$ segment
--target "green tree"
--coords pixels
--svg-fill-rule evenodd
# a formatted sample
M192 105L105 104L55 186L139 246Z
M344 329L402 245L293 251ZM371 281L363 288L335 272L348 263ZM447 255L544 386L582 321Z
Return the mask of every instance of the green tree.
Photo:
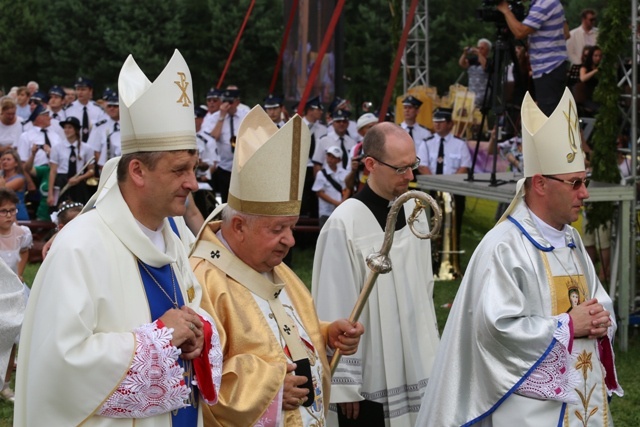
M593 149L591 166L593 179L598 181L612 183L619 182L620 176L616 159L615 141L620 131L621 118L618 107L620 96L620 90L617 85L618 77L617 70L618 58L625 55L630 51L629 40L630 29L629 18L629 3L625 0L610 0L606 9L600 14L601 18L600 32L598 38L598 45L602 48L603 58L598 73L598 84L595 90L594 99L602 105L596 117L596 125L592 139ZM588 228L592 230L611 219L613 208L613 202L592 203L589 210L589 221Z
M42 11L43 0L26 0L17 2L8 0L0 0L0 26L1 30L0 37L0 56L3 60L3 65L0 69L0 81L6 90L15 85L26 85L27 81L37 78L38 62L38 55L43 54L41 45L42 29L45 28L46 16Z

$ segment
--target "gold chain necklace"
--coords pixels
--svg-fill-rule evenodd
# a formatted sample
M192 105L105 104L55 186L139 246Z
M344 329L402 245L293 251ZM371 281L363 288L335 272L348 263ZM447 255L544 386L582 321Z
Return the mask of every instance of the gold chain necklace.
M170 265L171 276L174 298L172 299L165 289L164 289L150 271L145 265L145 264L138 259L139 264L152 279L153 281L160 289L164 294L172 303L176 309L179 309L177 294L177 290L175 282L175 275Z

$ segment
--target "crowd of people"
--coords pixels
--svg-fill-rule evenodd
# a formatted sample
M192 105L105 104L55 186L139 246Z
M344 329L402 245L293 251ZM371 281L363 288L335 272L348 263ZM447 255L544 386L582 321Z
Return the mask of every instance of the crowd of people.
M410 220L416 202L407 202L387 231L392 201L409 190L418 175L466 174L473 165L468 143L454 132L454 110L442 105L432 112L432 129L418 120L425 101L413 93L402 97L402 121L365 111L356 118L347 99L309 98L301 108L302 115L288 114L283 98L271 93L254 109L243 104L238 86L208 89L203 106L195 105L190 70L178 50L152 84L130 55L121 68L117 89L107 89L99 101L93 101L93 81L79 76L71 89L55 86L42 93L34 81L0 99L0 265L6 314L1 323L0 372L5 382L0 397L15 401L14 425L120 425L118 419L135 419L140 426L385 426L390 427L470 425L608 425L610 395L623 394L615 372L612 342L617 328L612 303L589 256L594 252L573 227L588 196L586 161L578 116L598 110L591 99L579 102L580 82L592 94L602 53L596 44L595 11L583 11L581 27L569 32L559 0L535 0L525 21L519 22L503 1L498 7L516 38L527 38L534 98L527 93L521 106L522 136L500 144L524 177L495 228L485 236L472 257L441 339L435 314L432 289L439 269L431 242L415 238L410 228L428 232L430 225L426 212ZM319 220L310 291L284 261L295 244L294 231L301 215ZM380 277L358 322L348 320L368 272L368 256L380 248L387 233L393 234L393 271ZM482 107L491 59L491 41L481 38L475 48L465 47L458 63L467 71L477 107ZM30 292L22 277L34 239L24 221L54 218L59 230L43 249L43 261ZM571 92L567 87L567 59L579 51L577 78ZM459 248L465 199L456 195L456 244ZM9 386L19 341L15 395ZM332 373L328 360L337 349L344 355Z

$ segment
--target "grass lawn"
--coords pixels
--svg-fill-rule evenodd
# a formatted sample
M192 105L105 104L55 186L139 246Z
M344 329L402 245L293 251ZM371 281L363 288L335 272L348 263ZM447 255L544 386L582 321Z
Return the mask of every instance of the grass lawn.
M616 351L616 364L618 377L622 386L625 390L625 398L614 397L611 405L613 417L616 427L640 427L640 329L632 328L630 333L629 346L629 352ZM462 246L466 251L461 258L461 266L464 270L475 247L487 230L493 226L496 203L479 199L467 198L467 209L465 213L462 236ZM448 315L448 304L452 302L461 280L436 282L434 296L438 322L442 331ZM295 271L306 284L310 287L313 258L313 240L298 240L298 246L293 253L293 266ZM5 401L0 401L0 427L7 427L12 425L13 406ZM27 267L25 278L28 283L32 283L32 279L35 275L38 265Z

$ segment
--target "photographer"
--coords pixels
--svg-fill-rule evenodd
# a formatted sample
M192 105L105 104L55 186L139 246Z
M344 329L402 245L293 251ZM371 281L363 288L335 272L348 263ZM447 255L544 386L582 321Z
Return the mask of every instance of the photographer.
M217 150L220 158L220 162L217 169L213 173L212 179L215 186L215 191L220 193L222 202L226 203L227 199L234 153L236 137L240 124L246 114L245 110L240 108L240 90L230 87L220 93L220 98L222 102L218 111L213 114L209 123L214 125L212 129L206 128L203 123L202 131L209 133L216 140Z
M487 84L488 76L487 69L488 57L491 51L491 42L487 39L483 38L477 41L477 47L465 47L459 60L459 64L463 69L467 70L468 80L468 89L475 94L475 100L474 102L476 107L481 107L484 99L485 91Z
M566 62L567 58L566 39L570 36L564 13L560 0L533 0L528 14L521 23L510 9L510 3L506 0L502 0L496 7L503 14L510 30L516 39L523 39L528 36L529 40L529 55L532 71L537 104L544 114L550 116L557 105L564 91L566 84Z

